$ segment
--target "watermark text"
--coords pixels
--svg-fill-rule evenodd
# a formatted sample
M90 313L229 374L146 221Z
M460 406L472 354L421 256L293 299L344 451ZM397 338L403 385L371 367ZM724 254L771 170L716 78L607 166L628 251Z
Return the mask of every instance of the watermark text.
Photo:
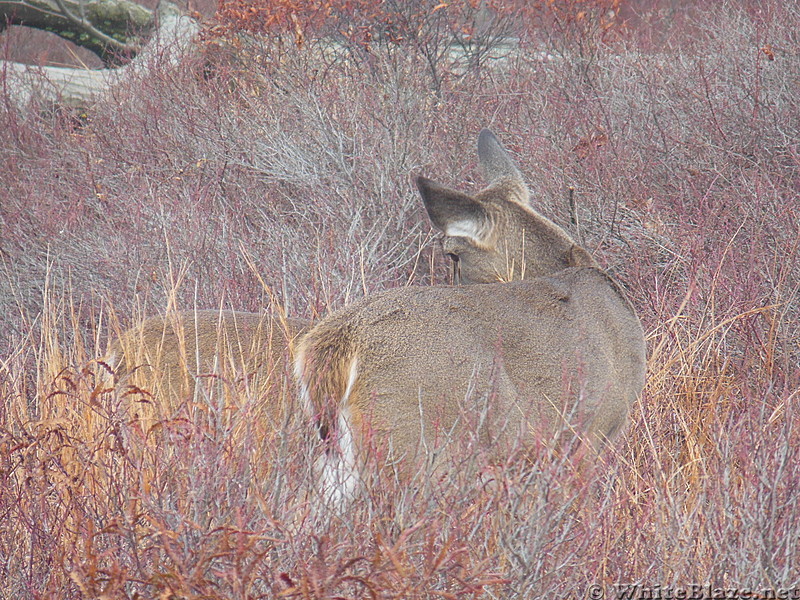
M589 600L760 600L800 600L800 588L732 588L718 587L711 585L691 584L684 586L671 586L619 583L609 587L597 585L590 586L586 593Z

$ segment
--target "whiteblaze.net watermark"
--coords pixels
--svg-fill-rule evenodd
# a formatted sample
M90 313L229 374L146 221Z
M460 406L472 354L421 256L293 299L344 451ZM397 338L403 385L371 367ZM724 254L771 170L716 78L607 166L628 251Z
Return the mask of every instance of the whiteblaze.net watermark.
M587 591L586 597L592 600L765 600L800 600L800 587L784 588L777 588L719 587L711 585L691 584L684 586L671 586L636 584L620 584L609 586L591 585Z

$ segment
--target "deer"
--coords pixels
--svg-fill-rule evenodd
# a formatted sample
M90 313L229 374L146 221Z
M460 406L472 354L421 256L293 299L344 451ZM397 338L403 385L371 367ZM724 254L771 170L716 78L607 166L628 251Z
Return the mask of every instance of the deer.
M141 409L147 419L169 418L183 402L204 400L200 396L217 393L219 398L228 398L233 390L253 392L266 401L258 403L262 416L279 428L288 415L286 382L290 379L293 340L309 326L307 321L269 312L259 313L230 310L207 310L176 311L151 317L123 332L112 341L108 353L101 361L112 374L115 382L127 382L129 389L147 396L151 410Z
M443 464L458 445L440 444L443 440L465 434L464 411L491 405L479 440L498 461L515 447L529 447L565 429L596 454L614 440L627 421L629 409L644 388L646 351L643 329L633 307L620 285L562 228L533 209L527 185L509 153L491 131L484 129L478 137L478 158L488 186L471 196L419 175L415 181L431 224L441 235L443 253L452 261L455 285L409 286L385 290L365 297L327 315L301 336L295 349L294 370L301 406L323 444L316 468L325 501L341 507L356 494L374 444L389 450L387 460L400 478L408 482L426 456Z

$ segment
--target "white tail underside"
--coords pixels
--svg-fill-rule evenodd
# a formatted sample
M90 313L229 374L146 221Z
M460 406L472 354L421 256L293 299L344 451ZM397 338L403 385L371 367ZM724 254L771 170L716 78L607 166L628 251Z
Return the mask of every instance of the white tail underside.
M348 403L357 376L358 358L353 356L349 372L347 386L344 394L339 403L337 426L327 452L320 459L322 463L319 467L321 487L326 504L333 507L345 507L355 495L360 479L357 471L355 445L351 416Z

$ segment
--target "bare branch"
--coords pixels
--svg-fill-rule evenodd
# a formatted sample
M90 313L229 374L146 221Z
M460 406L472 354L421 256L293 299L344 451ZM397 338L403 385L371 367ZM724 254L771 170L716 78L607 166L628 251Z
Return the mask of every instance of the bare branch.
M134 43L125 43L107 35L95 27L86 19L85 0L79 0L78 4L81 15L80 17L76 16L70 9L63 0L55 0L62 14L77 28L83 32L87 33L101 41L107 46L119 52L130 53L138 52L140 45L138 42Z

